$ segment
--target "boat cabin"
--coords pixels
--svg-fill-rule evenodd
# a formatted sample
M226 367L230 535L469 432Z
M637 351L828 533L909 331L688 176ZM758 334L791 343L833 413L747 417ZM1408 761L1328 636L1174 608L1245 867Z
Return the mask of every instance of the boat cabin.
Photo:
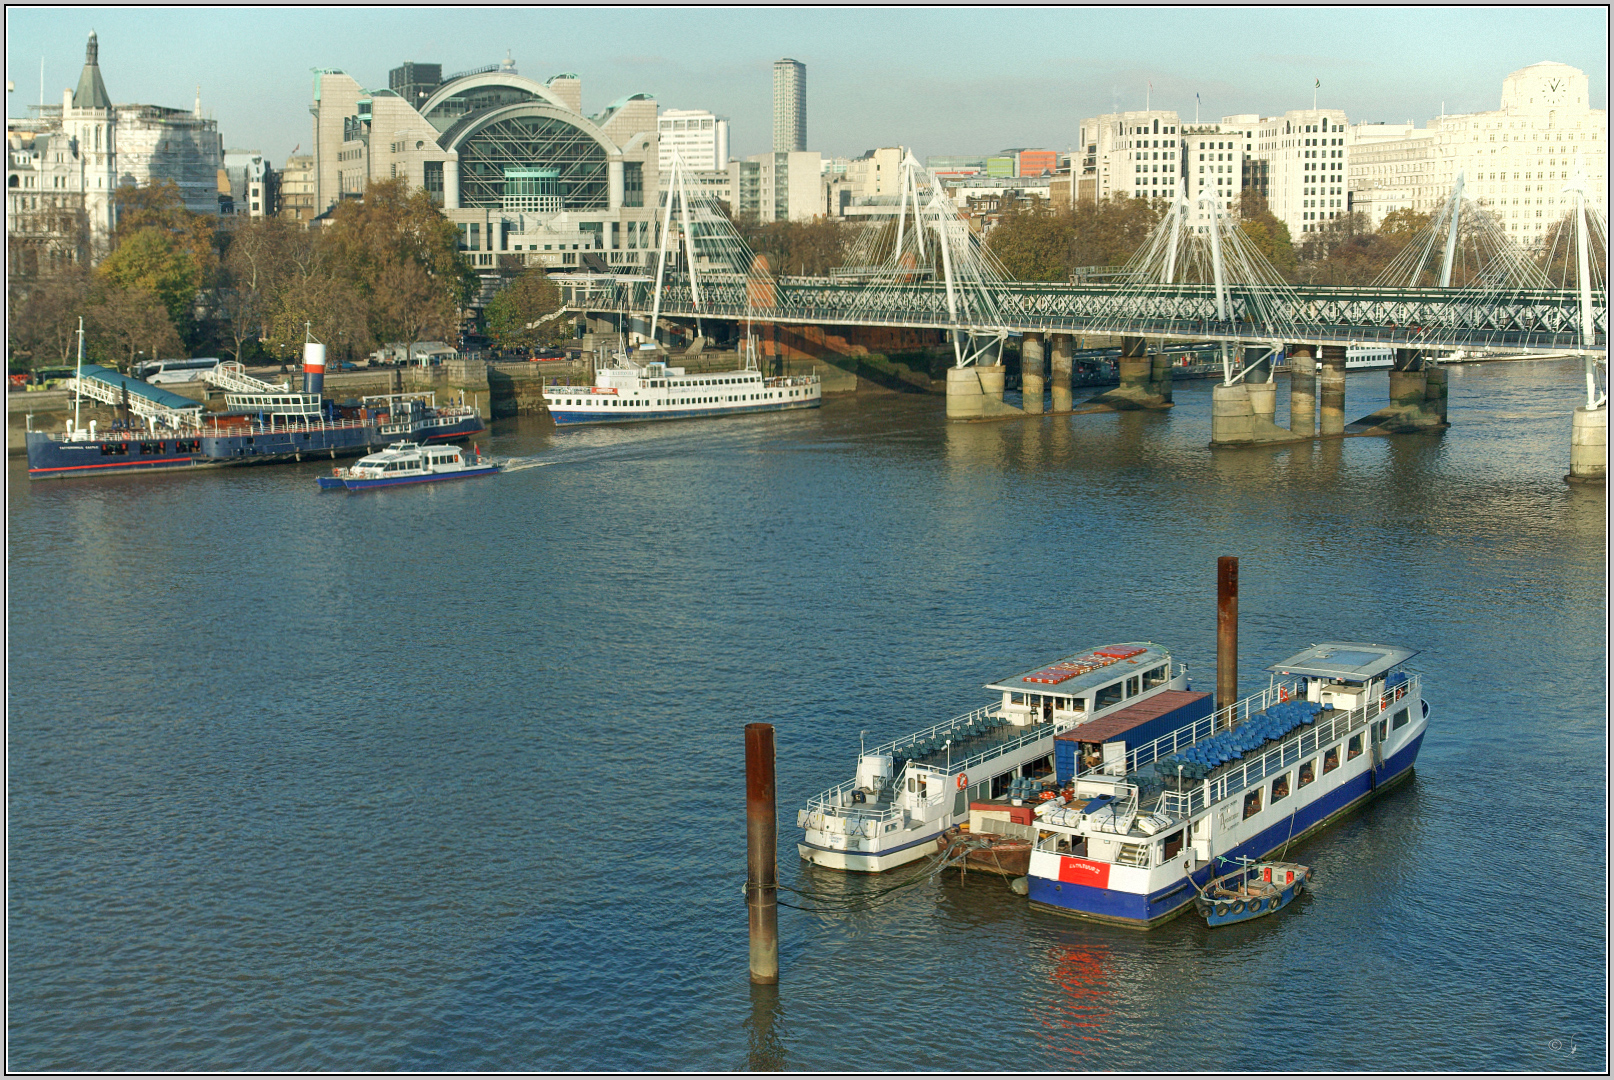
M1169 653L1163 647L1147 642L1132 642L1077 654L985 686L1002 694L1001 714L1018 727L1040 721L1049 722L1062 729L1087 722L1097 713L1155 690L1170 681L1172 674Z
M1369 643L1333 642L1315 645L1267 669L1277 675L1304 677L1304 700L1324 707L1347 711L1359 708L1385 693L1387 682L1390 688L1405 680L1405 672L1386 675L1416 654L1415 650Z

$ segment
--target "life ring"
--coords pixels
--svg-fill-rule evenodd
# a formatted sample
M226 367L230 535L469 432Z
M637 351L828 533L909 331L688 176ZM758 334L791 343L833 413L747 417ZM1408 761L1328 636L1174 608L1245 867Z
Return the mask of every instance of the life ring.
M1389 696L1382 696L1379 706L1381 712L1387 709L1391 700Z
M1279 702L1286 702L1290 699L1286 688L1281 686L1279 688Z
M960 773L957 778L957 786L959 790L964 790L968 784L967 774Z

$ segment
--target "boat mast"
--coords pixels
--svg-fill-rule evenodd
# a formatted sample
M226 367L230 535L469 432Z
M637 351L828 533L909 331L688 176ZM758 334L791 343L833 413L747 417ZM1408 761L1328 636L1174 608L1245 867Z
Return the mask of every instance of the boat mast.
M75 432L80 426L80 405L82 394L81 388L82 382L82 368L84 357L84 335L83 320L81 315L77 332L78 342L77 363L75 375L74 422Z

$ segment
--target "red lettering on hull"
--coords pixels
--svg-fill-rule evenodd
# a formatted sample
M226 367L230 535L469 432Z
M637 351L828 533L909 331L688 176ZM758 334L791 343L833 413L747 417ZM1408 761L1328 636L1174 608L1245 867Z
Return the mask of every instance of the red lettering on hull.
M1110 869L1110 864L1069 856L1060 856L1059 867L1059 880L1063 882L1086 885L1098 888L1107 888Z

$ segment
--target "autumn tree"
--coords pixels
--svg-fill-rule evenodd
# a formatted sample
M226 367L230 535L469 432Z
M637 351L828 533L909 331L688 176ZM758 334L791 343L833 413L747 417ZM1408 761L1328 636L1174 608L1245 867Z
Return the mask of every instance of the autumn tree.
M139 287L124 287L108 281L102 281L86 311L87 346L98 356L126 371L130 371L140 358L151 359L176 356L183 351L184 345L175 329L164 300L153 291Z
M1252 189L1246 189L1239 198L1236 207L1240 228L1253 247L1265 258L1285 281L1293 283L1297 280L1298 258L1287 225L1271 213L1266 199Z
M173 325L188 328L192 321L192 309L200 283L200 271L190 249L173 233L156 226L146 226L126 235L97 269L99 276L113 288L149 292L161 300Z
M1020 209L1004 214L989 234L987 245L1013 279L1023 281L1051 282L1068 280L1072 266L1071 258L1075 237L1076 215L1068 210L1052 213L1039 209Z
M484 309L485 324L490 337L502 348L535 347L554 343L570 336L571 325L561 318L546 319L562 309L560 290L550 281L542 266L533 266L500 290Z
M23 288L13 281L8 289L8 367L15 372L70 362L76 355L78 319L84 312L93 281L91 274L81 265L74 264Z
M421 340L417 335L429 332L449 337L457 310L470 301L479 287L478 277L458 248L458 228L443 217L436 203L424 189L411 189L405 179L370 184L361 200L343 200L332 213L332 222L324 238L337 266L350 275L369 308L369 333L378 340Z

